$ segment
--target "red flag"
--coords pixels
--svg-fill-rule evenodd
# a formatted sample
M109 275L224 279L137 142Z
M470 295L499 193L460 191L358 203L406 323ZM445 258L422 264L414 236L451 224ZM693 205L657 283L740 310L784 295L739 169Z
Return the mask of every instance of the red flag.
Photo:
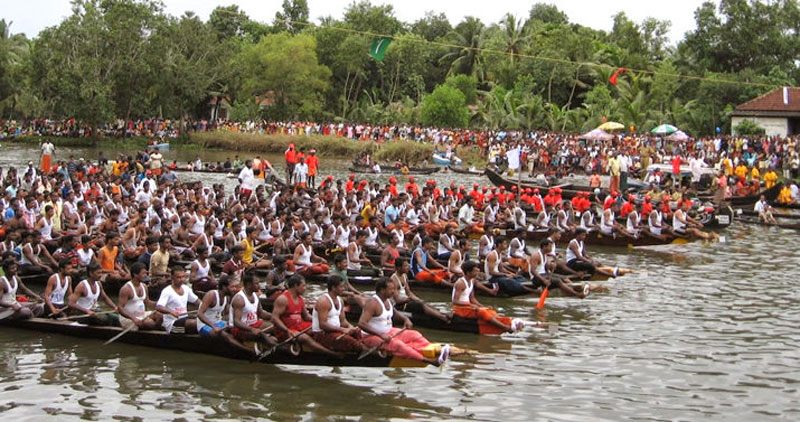
M613 75L609 78L609 82L615 85L617 85L617 79L620 74L628 70L627 68L618 68Z

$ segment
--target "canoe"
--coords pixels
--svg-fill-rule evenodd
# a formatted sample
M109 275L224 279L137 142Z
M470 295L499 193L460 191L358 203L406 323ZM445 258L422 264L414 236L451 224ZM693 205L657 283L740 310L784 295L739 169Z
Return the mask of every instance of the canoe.
M183 167L178 167L174 168L170 168L171 171L176 172L200 173L219 174L229 174L238 175L241 169L232 169L234 168L226 169L190 169Z
M376 173L371 169L359 168L353 167L347 168L351 173L366 174L377 174L400 175L429 175L437 172L441 170L441 168L437 167L421 168L411 169L407 172L403 172L398 169L394 169L387 171L382 170L382 173Z
M565 184L550 186L537 185L526 181L521 181L519 184L521 188L526 188L539 189L544 194L548 190L559 186L562 190L562 198L566 199L570 199L576 195L577 191L569 188L573 185ZM517 180L507 179L496 172L487 168L484 173L495 186L503 186L508 191L517 186L518 185Z
M485 174L485 170L474 170L464 169L452 166L448 166L447 169L452 172L460 174L465 174L477 176L481 176Z
M140 346L220 356L226 358L251 361L252 355L230 345L223 339L203 337L196 335L183 335L169 334L159 331L131 331L119 338L116 342ZM316 352L301 349L297 356L286 350L280 349L258 362L264 364L309 365L318 366L400 367L427 367L427 363L381 355L374 353L359 361L356 354L347 355L344 359L339 359ZM73 321L63 321L40 318L34 318L27 320L0 320L0 325L19 329L101 340L109 340L123 330L117 327L96 327L79 324Z
M443 154L439 153L435 153L432 155L434 164L445 166L459 166L462 164L462 160L455 156L450 157L452 158L448 158Z
M370 172L370 173L374 171L373 167L362 164L356 163L355 162L349 167L355 170L362 172ZM385 164L380 164L381 172L386 173L391 173L397 171L399 171L399 167L395 165ZM421 167L409 166L408 168L410 172L425 171L436 169L435 172L442 169L439 167Z
M788 229L800 230L800 223L773 223L765 222L758 218L744 217L738 217L737 219L740 223L749 224L759 225L763 226L776 227Z
M159 144L154 144L148 145L148 148L163 150L169 149L170 144L168 143L157 143Z

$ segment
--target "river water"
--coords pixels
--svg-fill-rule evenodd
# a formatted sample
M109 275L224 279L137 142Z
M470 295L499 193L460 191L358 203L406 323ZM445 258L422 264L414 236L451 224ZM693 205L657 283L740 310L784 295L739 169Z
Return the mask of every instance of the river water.
M610 291L584 299L550 298L544 311L534 311L537 298L483 300L509 316L558 324L554 331L530 327L517 334L491 337L422 330L429 339L481 351L481 355L453 361L444 369L370 369L255 365L213 357L115 344L103 347L100 342L0 328L0 421L42 420L55 416L57 420L183 421L212 420L340 421L427 420L527 421L698 420L740 421L800 419L800 295L797 282L799 233L791 230L736 224L725 230L726 243L708 245L700 243L634 250L589 248L599 261L639 270L609 283ZM38 158L34 149L4 145L0 163L4 168ZM436 180L463 184L489 181L457 175L439 175ZM420 296L443 306L449 295L424 291ZM333 174L345 174L346 162L330 162ZM227 153L203 151L203 159L222 160ZM198 152L170 152L168 157L193 158ZM95 159L96 151L71 151ZM307 294L311 299L320 291L316 287Z

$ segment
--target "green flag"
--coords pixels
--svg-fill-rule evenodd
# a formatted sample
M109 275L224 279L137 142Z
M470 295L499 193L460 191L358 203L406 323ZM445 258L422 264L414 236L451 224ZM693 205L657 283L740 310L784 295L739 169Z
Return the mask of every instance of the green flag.
M382 61L387 50L391 42L392 38L388 37L378 37L373 40L371 45L369 54L377 61Z

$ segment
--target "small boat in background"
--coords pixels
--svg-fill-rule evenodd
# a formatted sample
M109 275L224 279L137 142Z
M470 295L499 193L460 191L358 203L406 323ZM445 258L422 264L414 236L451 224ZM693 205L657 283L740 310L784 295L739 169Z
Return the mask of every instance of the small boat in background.
M448 158L446 154L438 153L433 153L433 162L438 165L449 166L459 166L462 164L462 160L456 156L452 156Z

